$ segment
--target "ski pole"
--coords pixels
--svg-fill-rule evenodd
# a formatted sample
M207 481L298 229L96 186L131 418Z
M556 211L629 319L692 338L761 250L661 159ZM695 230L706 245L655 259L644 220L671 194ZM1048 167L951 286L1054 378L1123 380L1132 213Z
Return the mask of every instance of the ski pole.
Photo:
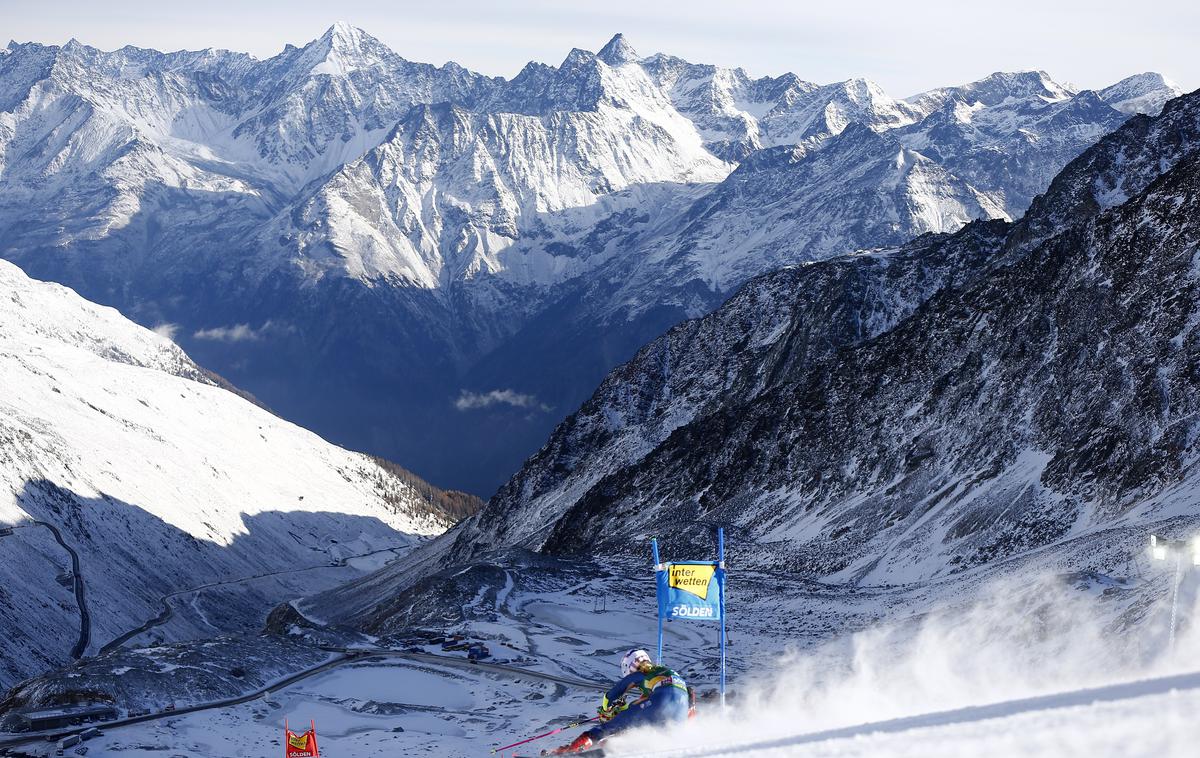
M571 729L599 720L599 715L588 719L569 724L546 733L542 734L508 745L492 749L491 754L512 748L534 741L557 734L563 731Z

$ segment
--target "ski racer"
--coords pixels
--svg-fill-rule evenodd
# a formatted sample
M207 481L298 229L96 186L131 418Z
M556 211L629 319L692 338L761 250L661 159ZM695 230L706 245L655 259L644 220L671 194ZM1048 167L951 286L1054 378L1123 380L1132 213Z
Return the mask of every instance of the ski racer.
M688 721L690 700L688 688L680 675L669 668L654 664L646 650L636 649L626 652L621 661L622 678L603 697L599 711L600 724L584 733L571 743L549 752L553 755L584 752L616 733L637 726L662 724Z

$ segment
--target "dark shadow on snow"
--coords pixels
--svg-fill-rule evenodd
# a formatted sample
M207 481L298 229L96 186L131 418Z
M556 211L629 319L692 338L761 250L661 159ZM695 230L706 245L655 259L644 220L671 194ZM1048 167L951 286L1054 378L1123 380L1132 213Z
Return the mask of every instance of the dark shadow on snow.
M86 653L94 654L104 644L161 612L163 595L203 585L293 569L310 569L284 581L249 582L216 589L204 604L204 636L259 630L273 605L354 577L353 571L332 569L328 547L368 535L373 546L402 546L416 539L374 518L331 512L294 512L271 510L240 517L243 531L226 544L198 538L138 506L107 495L87 498L46 480L27 480L17 501L34 520L54 525L67 545L79 555L79 574L91 623ZM6 653L0 661L0 685L9 685L28 676L68 663L79 632L77 617L71 617L68 628L42 628L23 615L20 608L50 607L49 599L20 593L67 592L53 581L68 559L56 559L18 530L0 540L0 626ZM43 562L47 580L36 587L22 587L21 576L36 576ZM332 578L311 570L329 566Z

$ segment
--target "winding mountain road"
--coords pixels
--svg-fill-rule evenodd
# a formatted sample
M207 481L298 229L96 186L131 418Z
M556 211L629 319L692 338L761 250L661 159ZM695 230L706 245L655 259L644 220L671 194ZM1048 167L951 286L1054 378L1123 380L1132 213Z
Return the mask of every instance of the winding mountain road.
M123 633L100 648L99 654L105 654L117 649L129 641L152 629L165 623L173 617L174 611L170 601L178 597L221 586L227 586L280 575L296 573L331 567L327 562L294 569L288 569L204 584L166 594L159 599L163 609L159 614L140 625ZM386 552L392 552L408 547L408 544L371 551L351 556L345 560L352 560L371 556Z
M70 556L72 565L73 581L73 589L80 616L80 627L77 640L70 653L72 658L78 660L84 655L90 643L91 635L91 620L86 601L86 590L81 571L81 566L78 554L63 538L61 533L55 525L43 521L33 520L25 523L12 525L13 530L37 525L48 529L58 543Z

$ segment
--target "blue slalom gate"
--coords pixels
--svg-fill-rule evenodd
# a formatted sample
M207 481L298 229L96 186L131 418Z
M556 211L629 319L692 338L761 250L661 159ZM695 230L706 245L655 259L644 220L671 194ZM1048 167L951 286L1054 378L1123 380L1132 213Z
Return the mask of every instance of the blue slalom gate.
M657 538L651 540L657 588L658 618L658 662L663 660L663 620L682 620L715 621L720 623L720 698L723 708L725 704L726 674L726 627L724 538L723 528L717 528L717 561L682 561L663 563L660 558Z

